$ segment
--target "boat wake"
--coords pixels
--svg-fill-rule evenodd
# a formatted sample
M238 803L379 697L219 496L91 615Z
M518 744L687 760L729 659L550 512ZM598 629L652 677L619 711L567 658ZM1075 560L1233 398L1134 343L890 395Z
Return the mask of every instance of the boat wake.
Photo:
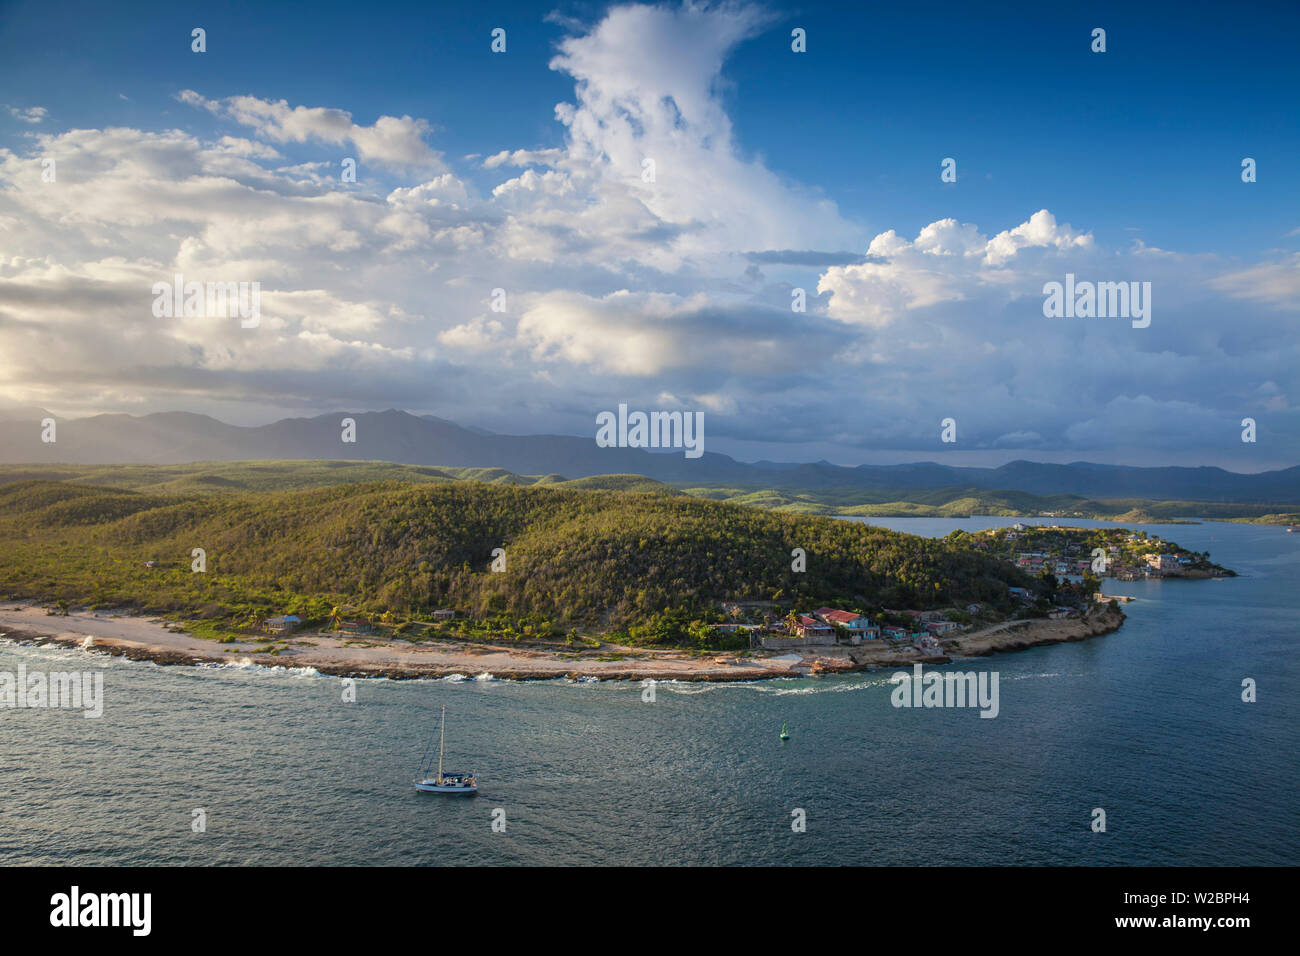
M758 692L775 696L804 695L813 695L833 693L849 693L882 687L893 687L893 680L884 677L864 680L841 681L833 683L820 683L816 685L797 687L787 687L773 686L777 681L770 681L748 685ZM786 678L793 681L804 680L801 678Z

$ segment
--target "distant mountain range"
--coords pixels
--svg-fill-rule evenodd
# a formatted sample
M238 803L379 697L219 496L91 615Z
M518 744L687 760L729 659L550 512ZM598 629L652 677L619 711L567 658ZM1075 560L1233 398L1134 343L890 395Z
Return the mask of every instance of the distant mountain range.
M285 419L259 427L232 426L205 415L171 412L137 416L110 414L56 421L56 442L42 442L40 420L53 416L39 408L0 410L0 464L54 463L95 464L171 464L197 461L274 460L374 460L421 465L503 468L520 475L554 475L574 478L610 474L639 474L684 487L719 486L821 490L860 490L873 493L949 488L1022 491L1040 495L1072 494L1092 498L1126 498L1267 504L1300 503L1300 467L1245 475L1214 467L1134 467L1088 463L1052 464L1016 460L997 468L955 467L931 463L845 467L823 462L800 464L767 462L744 463L714 452L689 460L681 453L598 447L593 437L554 435L502 435L469 428L432 416L418 416L400 411L326 414L310 418ZM356 443L341 441L343 418L356 420Z

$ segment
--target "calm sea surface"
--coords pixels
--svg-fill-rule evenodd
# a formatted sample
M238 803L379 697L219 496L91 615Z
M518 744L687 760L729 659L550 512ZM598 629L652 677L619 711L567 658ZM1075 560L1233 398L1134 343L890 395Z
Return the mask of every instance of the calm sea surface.
M1089 641L957 662L948 667L1000 673L1000 716L981 720L975 710L893 708L887 672L734 685L660 684L652 704L635 684L469 680L357 681L357 703L343 703L341 680L293 670L171 667L0 643L0 671L92 669L104 673L105 715L96 721L72 711L0 710L0 864L870 864L1299 864L1300 856L1299 694L1300 536L1275 527L1210 523L1137 526L1212 556L1242 576L1222 581L1106 583L1108 592L1137 596L1119 633ZM416 793L410 782L442 705L448 707L447 770L477 770L481 793L470 799ZM1015 519L873 519L890 528L925 535L1011 524ZM1243 678L1258 682L1258 703L1241 702ZM1106 810L1107 833L1091 833L1092 810ZM191 832L195 808L206 811L206 833ZM804 810L807 832L791 831L794 810ZM491 828L497 810L504 811L505 833ZM783 721L793 736L785 745L776 738Z

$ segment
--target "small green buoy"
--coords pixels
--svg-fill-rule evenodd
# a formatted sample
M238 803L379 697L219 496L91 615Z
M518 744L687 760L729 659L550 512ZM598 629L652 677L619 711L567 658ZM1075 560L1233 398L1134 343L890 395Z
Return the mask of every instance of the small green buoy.
M780 735L780 740L784 741L789 739L790 736L787 730L785 722L783 722Z

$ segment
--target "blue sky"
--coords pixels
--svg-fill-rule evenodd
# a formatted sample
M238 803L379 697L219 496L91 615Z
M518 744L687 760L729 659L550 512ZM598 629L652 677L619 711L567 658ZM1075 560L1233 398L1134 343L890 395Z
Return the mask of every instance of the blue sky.
M14 361L0 398L70 414L191 408L243 423L330 409L398 406L504 431L585 433L594 413L619 403L704 409L713 449L751 458L994 463L1015 457L1221 464L1241 471L1300 461L1294 329L1300 255L1295 5L1003 5L995 16L967 5L729 4L611 8L605 4L337 5L131 4L0 5L0 263L0 332ZM257 333L136 316L131 289L181 270L210 281L260 280L270 320ZM1040 314L1042 282L1070 271L1100 280L1152 281L1157 311L1150 330L1108 320L1054 326ZM74 311L99 297L120 336L75 327ZM33 184L30 172L44 155L61 155L59 184ZM359 158L359 183L343 186L333 171L345 155ZM1262 422L1255 447L1233 441L1246 414ZM940 417L962 422L956 445L936 445ZM638 182L637 160L656 152L657 183ZM790 314L790 288L808 290L808 313ZM494 314L487 292L508 289L513 306ZM507 53L491 54L489 31L507 29ZM957 183L939 181L942 158L957 159ZM207 53L190 52L192 27L207 30ZM792 28L807 30L807 53L790 52ZM1107 30L1105 54L1090 51L1092 28ZM1245 156L1257 160L1258 182L1240 181Z
M1188 251L1248 254L1275 247L1297 224L1300 178L1288 173L1300 148L1296 51L1300 7L1286 2L1235 7L1211 4L1007 4L996 19L970 3L769 5L771 26L739 46L726 65L727 99L742 148L763 155L771 169L817 186L869 229L913 231L945 215L980 223L1011 209L1051 207L1060 219L1084 218L1100 240L1119 243L1138 235L1150 244ZM423 116L435 124L439 145L452 155L497 151L508 129L510 143L537 148L562 145L562 133L551 110L573 90L566 76L546 68L567 17L594 20L606 5L545 3L321 5L310 14L275 3L252 19L246 4L131 4L128 10L100 3L33 3L5 4L0 74L9 97L51 107L69 124L198 122L171 103L177 87L198 88L211 97L247 94L348 110L362 123L384 114ZM797 25L810 33L809 55L772 60ZM205 59L176 41L194 25L206 25L213 42ZM940 184L929 168L946 155L959 159L960 187ZM1249 193L1237 188L1240 159L1256 157L1263 174ZM508 56L491 57L487 34L494 25L508 29ZM1106 54L1092 54L1089 34L1096 25L1108 29Z

